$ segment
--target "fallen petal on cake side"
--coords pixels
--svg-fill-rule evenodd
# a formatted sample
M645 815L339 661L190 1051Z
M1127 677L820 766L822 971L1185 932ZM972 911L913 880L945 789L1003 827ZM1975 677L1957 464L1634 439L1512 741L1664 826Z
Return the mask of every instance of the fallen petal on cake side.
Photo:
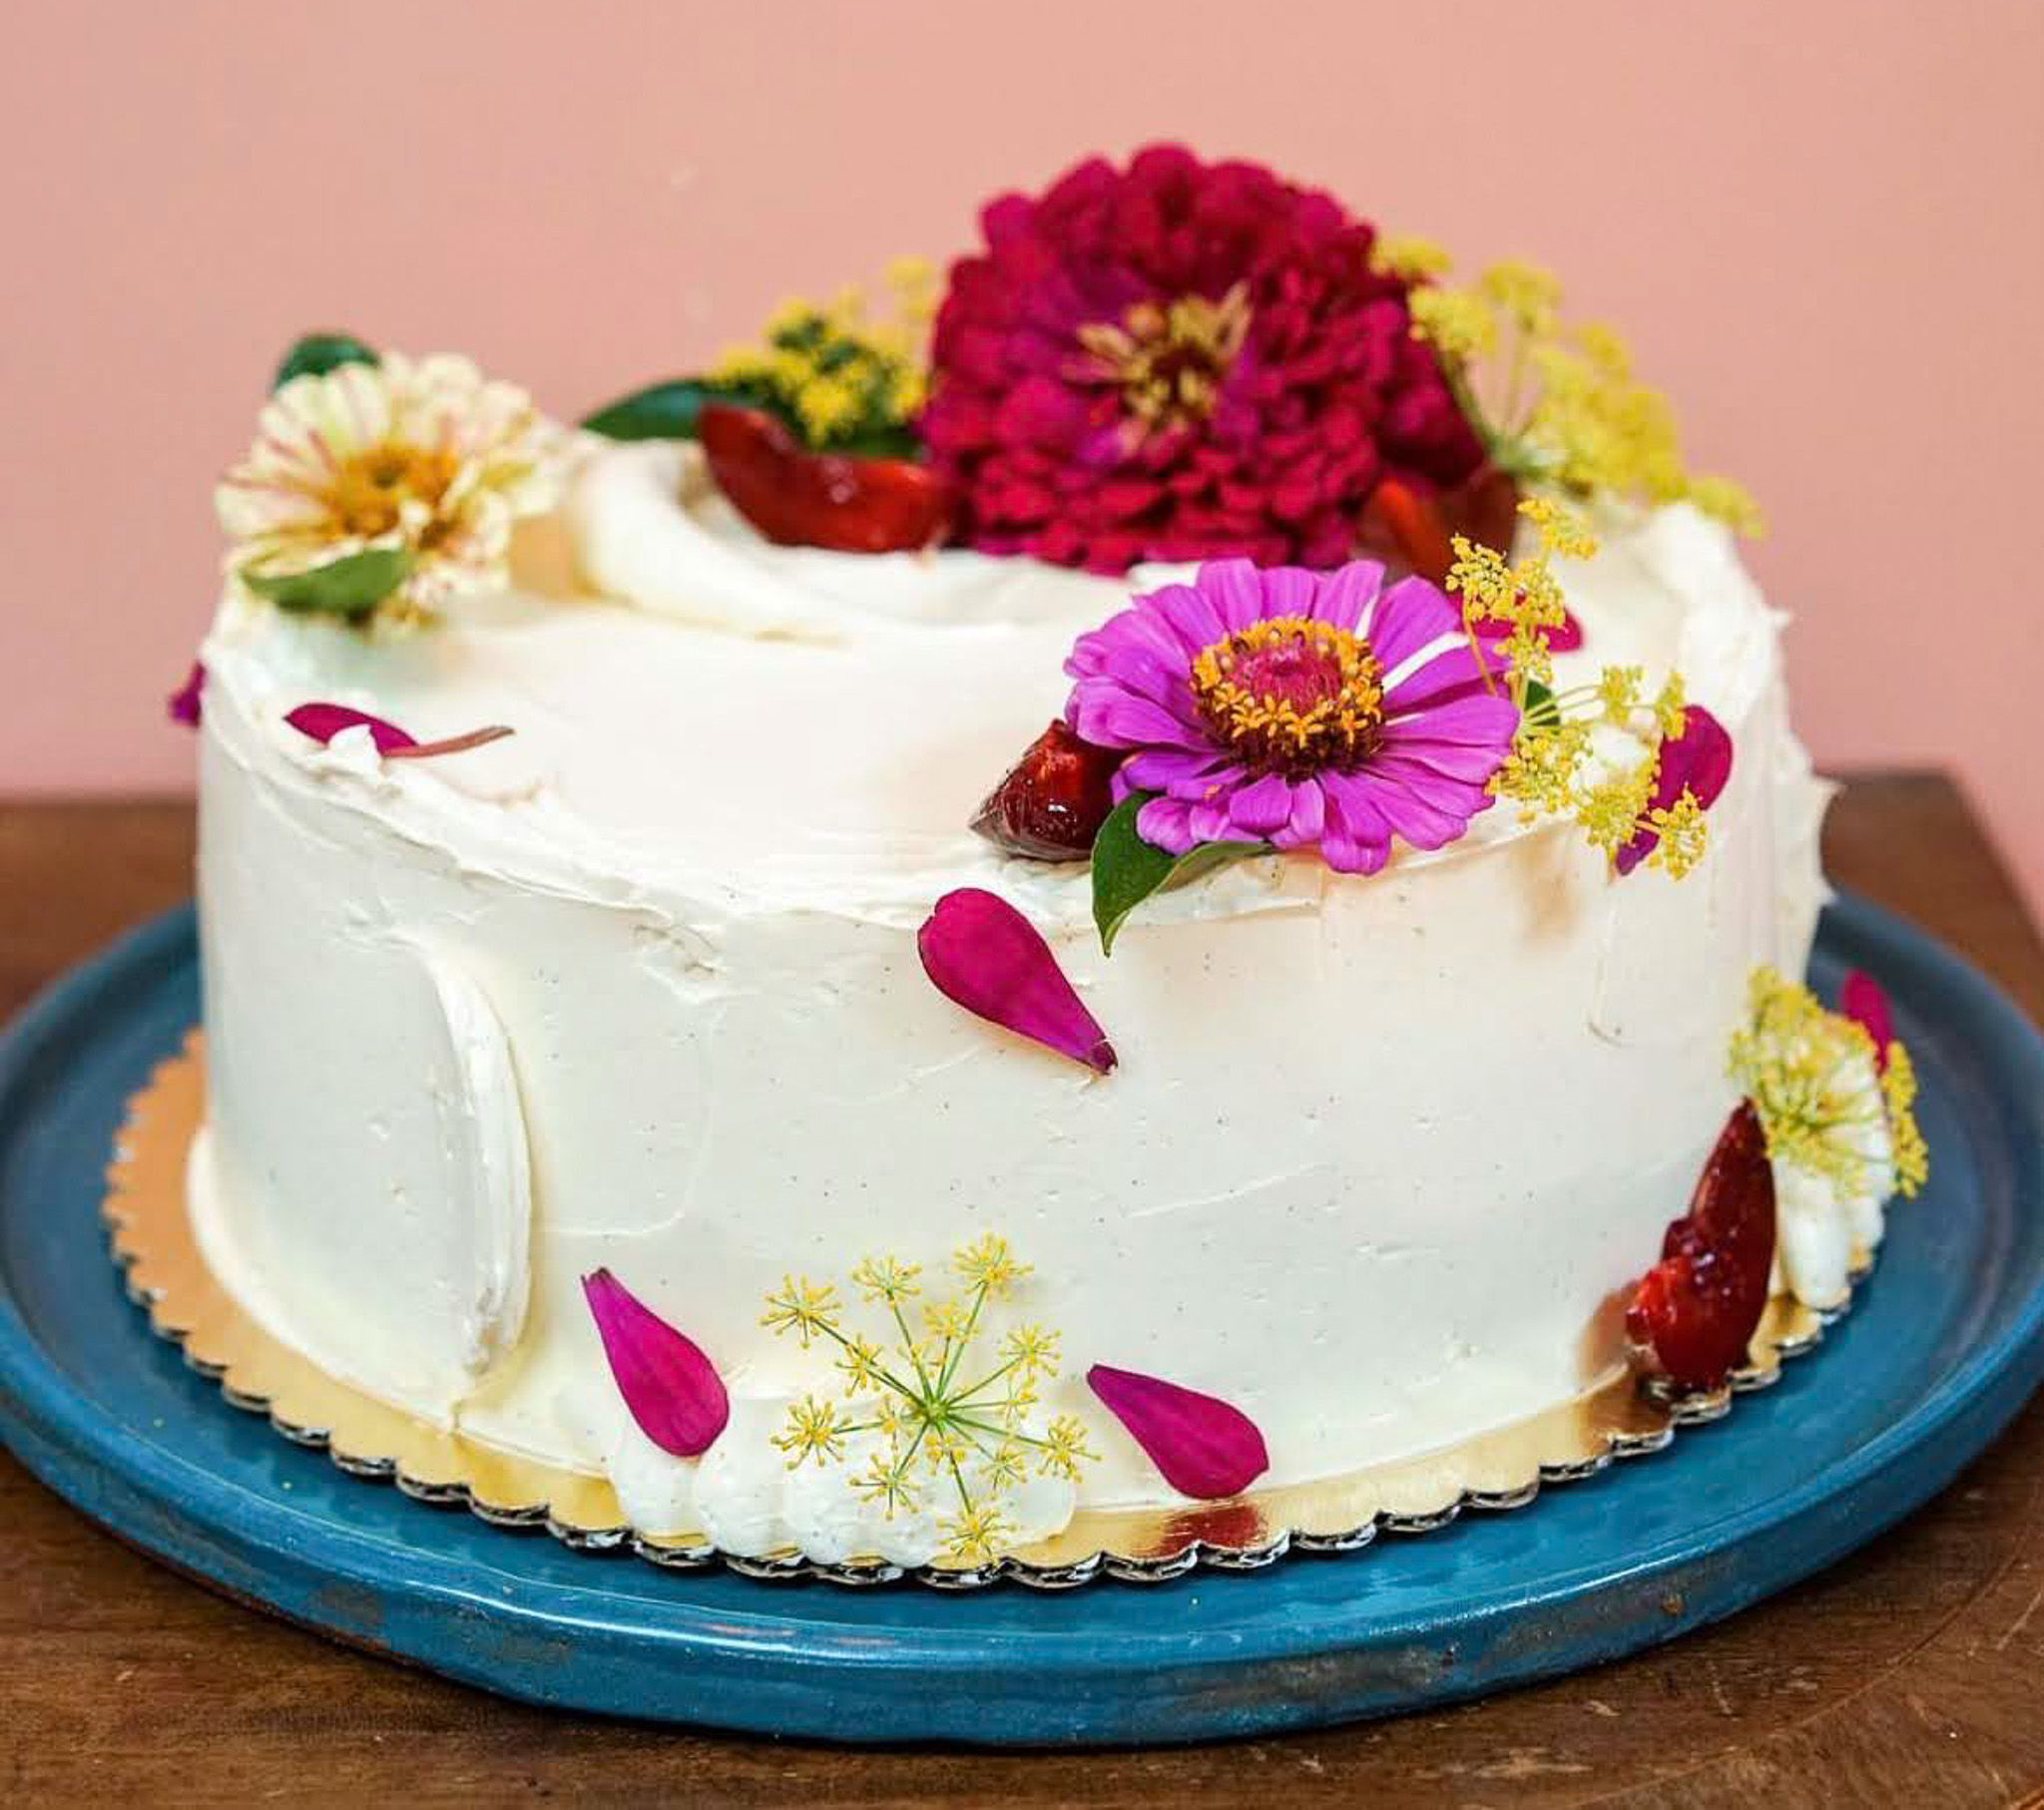
M206 678L206 670L202 662L195 660L183 684L167 698L167 709L171 720L196 728L201 724L203 717L203 694Z
M390 721L345 705L316 701L298 705L284 715L286 723L324 746L345 730L357 727L366 728L378 753L387 758L423 758L466 751L510 736L515 731L507 725L488 725L453 736L421 742Z
M654 1444L677 1457L695 1457L710 1449L730 1419L729 1398L717 1371L699 1347L645 1306L605 1267L581 1279L616 1384L635 1422Z
M1096 1363L1087 1373L1088 1386L1130 1433L1173 1488L1190 1497L1209 1501L1232 1496L1247 1488L1269 1468L1269 1454L1261 1431L1245 1414L1224 1400L1142 1374Z
M919 931L916 943L926 974L939 991L965 1010L1082 1063L1104 1076L1119 1060L1105 1033L1077 995L1044 939L1021 913L998 896L977 887L945 893Z
M1841 1013L1865 1030L1872 1041L1877 1071L1885 1073L1890 1059L1890 1048L1895 1042L1892 1016L1885 992L1871 975L1864 970L1854 969L1847 974L1841 986L1839 1001Z

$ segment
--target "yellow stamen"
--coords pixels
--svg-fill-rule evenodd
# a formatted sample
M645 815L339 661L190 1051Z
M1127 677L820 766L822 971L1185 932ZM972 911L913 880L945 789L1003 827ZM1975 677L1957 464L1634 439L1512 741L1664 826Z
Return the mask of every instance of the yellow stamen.
M1239 282L1217 301L1200 295L1181 296L1164 305L1148 299L1130 306L1120 323L1094 322L1079 327L1078 339L1092 358L1086 374L1120 385L1130 413L1153 428L1188 418L1203 418L1211 411L1223 380L1246 339L1251 316L1247 288Z
M1346 630L1312 619L1288 615L1260 621L1208 647L1192 663L1193 687L1202 712L1219 735L1255 769L1297 776L1312 771L1353 766L1372 750L1383 718L1382 668L1366 642Z

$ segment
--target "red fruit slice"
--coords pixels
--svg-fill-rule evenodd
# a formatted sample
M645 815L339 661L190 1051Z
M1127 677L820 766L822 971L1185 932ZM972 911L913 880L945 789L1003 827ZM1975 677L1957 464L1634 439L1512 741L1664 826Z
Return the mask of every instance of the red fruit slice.
M954 499L950 486L927 468L911 461L812 453L801 446L783 424L764 411L720 404L702 407L696 431L718 485L739 512L767 539L783 545L806 545L842 552L875 553L923 548L939 542L950 527Z
M1101 826L1113 808L1111 780L1125 753L1087 742L1061 720L1054 720L982 803L970 827L1010 853L1047 861L1071 861L1087 858Z
M1450 537L1457 534L1509 556L1516 524L1519 490L1511 476L1486 464L1452 490L1433 490L1400 478L1384 477L1370 495L1359 523L1358 538L1362 551L1385 562L1392 578L1412 573L1443 586L1454 557Z
M1626 1314L1627 1331L1657 1371L1684 1389L1717 1389L1743 1361L1768 1300L1776 1237L1776 1200L1774 1178L1759 1118L1750 1102L1744 1102L1733 1112L1700 1177L1687 1215L1669 1224L1660 1261L1640 1282Z

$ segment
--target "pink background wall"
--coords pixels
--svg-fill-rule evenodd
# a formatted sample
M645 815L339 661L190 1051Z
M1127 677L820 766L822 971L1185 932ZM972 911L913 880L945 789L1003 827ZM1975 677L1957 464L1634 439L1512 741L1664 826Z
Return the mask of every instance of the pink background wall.
M1040 184L1080 153L1170 135L1322 183L1380 222L1443 238L1470 260L1521 249L1561 269L1579 306L1630 328L1644 368L1676 396L1695 461L1745 478L1776 524L1752 558L1777 601L1797 614L1790 648L1800 725L1823 761L1952 763L2044 901L2044 814L2036 753L2044 583L2027 543L2038 516L2044 389L2034 330L2044 298L2044 6L2031 1L1718 0L1708 8L1555 0L1506 7L1073 0L824 5L290 3L68 4L11 8L0 55L0 369L4 373L0 789L140 791L186 786L192 750L160 708L208 614L218 556L209 481L246 444L273 357L301 327L336 323L408 349L464 348L568 415L642 379L690 368L790 291L824 291L901 251L961 248L980 201L1005 186Z

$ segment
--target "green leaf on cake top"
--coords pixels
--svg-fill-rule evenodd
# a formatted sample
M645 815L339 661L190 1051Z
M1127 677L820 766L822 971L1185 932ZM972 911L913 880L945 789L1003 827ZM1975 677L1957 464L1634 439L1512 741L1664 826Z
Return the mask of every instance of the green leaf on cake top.
M1157 793L1132 793L1110 813L1095 839L1092 854L1093 906L1104 954L1111 954L1114 941L1131 913L1153 894L1193 882L1236 860L1272 853L1272 845L1264 841L1230 840L1201 844L1178 856L1144 840L1137 832L1136 815Z
M410 576L416 557L407 548L368 548L304 571L266 575L247 568L240 575L246 587L286 611L296 614L339 616L351 624L363 623Z
M341 366L354 363L376 365L381 361L378 352L365 342L347 333L322 331L304 334L292 344L277 367L271 386L274 391L302 374L323 375Z
M586 416L581 424L585 429L614 440L695 439L702 408L719 403L770 408L792 427L792 416L746 386L692 377L663 380L614 400Z

